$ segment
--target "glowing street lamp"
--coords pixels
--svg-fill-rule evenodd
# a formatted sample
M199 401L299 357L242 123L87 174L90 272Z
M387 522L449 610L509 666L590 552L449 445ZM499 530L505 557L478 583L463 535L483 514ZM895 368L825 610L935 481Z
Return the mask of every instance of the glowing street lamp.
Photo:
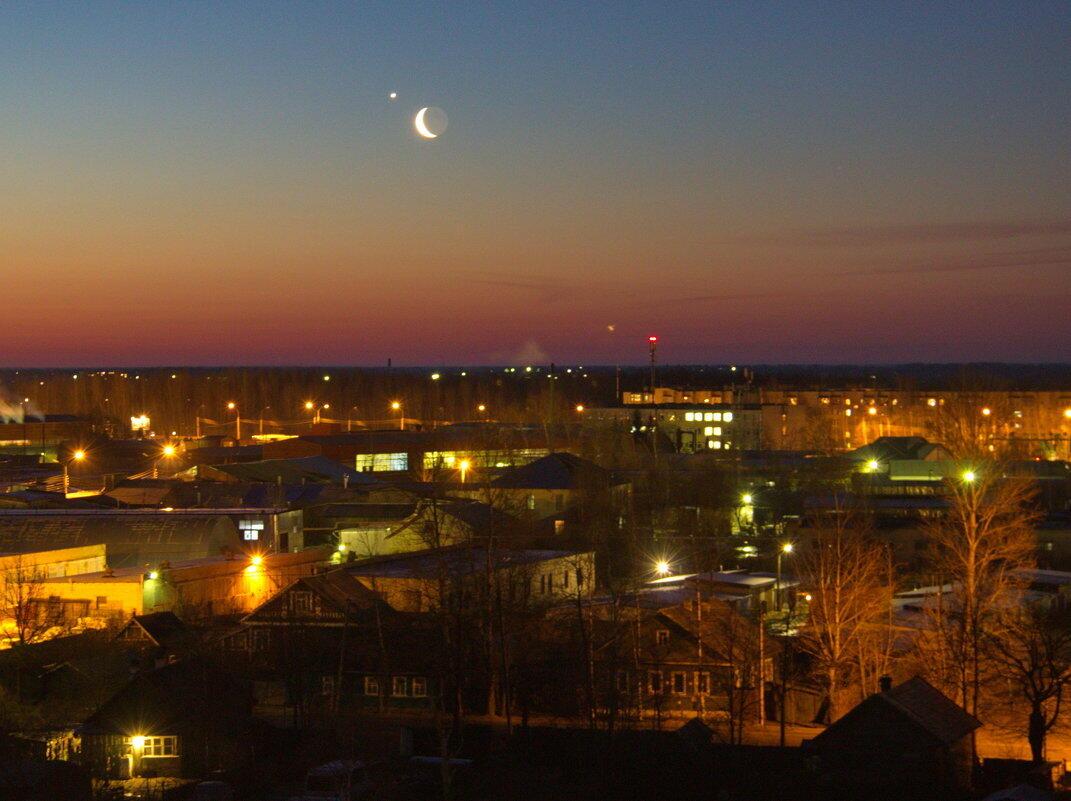
M227 402L227 410L235 412L236 426L236 441L240 444L241 437L240 418L240 412L237 405L234 401Z
M987 417L991 415L992 411L989 407L984 407L980 410L982 415Z
M974 482L977 478L977 474L972 470L965 470L962 475L962 479L964 482L969 484Z
M875 472L879 469L880 465L879 461L876 459L870 459L866 464L867 470L870 472Z
M585 407L582 403L575 405L575 411L578 413L582 413L585 411Z
M744 493L741 497L741 501L744 506L749 506L753 505L754 499L752 494L748 493Z
M68 497L70 486L69 467L72 463L84 461L87 457L87 452L80 448L73 451L69 459L63 463L63 486L64 496Z
M656 574L663 577L669 575L671 571L671 566L667 560L659 560L654 564Z
M401 413L402 405L400 401L396 400L391 402L390 406L393 411L399 412L399 430L404 430L404 414Z
M461 483L464 484L466 480L467 474L471 467L471 463L469 459L461 459L458 464L460 475Z

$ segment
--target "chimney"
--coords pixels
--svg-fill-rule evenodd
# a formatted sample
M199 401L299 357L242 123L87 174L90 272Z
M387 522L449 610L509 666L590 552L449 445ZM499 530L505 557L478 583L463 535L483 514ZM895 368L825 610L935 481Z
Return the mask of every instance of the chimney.
M892 686L892 677L888 675L882 675L879 679L880 692L887 693L891 690Z

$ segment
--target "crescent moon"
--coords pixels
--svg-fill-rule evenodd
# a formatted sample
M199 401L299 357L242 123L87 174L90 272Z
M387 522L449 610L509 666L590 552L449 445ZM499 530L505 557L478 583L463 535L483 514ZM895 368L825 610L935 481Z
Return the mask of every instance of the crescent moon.
M424 117L429 108L430 107L424 107L419 110L414 119L414 126L418 134L424 138L429 139L433 139L437 138L437 134L432 133L427 127L425 123Z

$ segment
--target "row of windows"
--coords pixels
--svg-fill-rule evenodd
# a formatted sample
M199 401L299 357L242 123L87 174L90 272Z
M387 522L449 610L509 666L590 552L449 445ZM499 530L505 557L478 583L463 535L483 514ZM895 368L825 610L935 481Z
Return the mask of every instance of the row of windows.
M391 681L391 697L402 697L427 698L427 681L425 677L419 676L392 676ZM378 697L381 693L381 686L379 676L365 676L364 681L364 695Z
M725 412L684 412L684 420L687 422L731 422L734 417L733 412L727 411Z
M178 736L147 736L145 737L131 737L126 739L126 743L132 752L144 758L159 757L170 757L178 755Z
M648 693L656 695L660 694L683 695L696 693L706 695L712 693L711 673L707 671L676 671L666 672L658 670L649 670L647 674L647 682L646 689ZM617 671L617 688L619 692L628 693L630 688L629 675L628 671Z
M549 594L553 592L555 588L555 574L550 573L540 575L540 594ZM560 588L567 591L571 585L573 570L568 569L561 572ZM583 571L578 568L575 572L575 578L577 586L582 588L584 584L584 578Z
M408 470L408 454L404 452L396 452L394 453L364 454L356 455L355 469L360 472L400 472Z

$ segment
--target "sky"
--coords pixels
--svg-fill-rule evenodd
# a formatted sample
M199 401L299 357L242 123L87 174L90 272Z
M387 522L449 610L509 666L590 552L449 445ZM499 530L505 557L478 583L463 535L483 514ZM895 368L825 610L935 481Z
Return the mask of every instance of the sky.
M659 358L667 363L738 362L1068 361L1071 317L1071 3L635 3L601 3L126 3L10 2L0 9L0 366L319 364L643 363L649 334L661 336ZM450 125L435 141L417 136L412 118L425 105L444 109Z

